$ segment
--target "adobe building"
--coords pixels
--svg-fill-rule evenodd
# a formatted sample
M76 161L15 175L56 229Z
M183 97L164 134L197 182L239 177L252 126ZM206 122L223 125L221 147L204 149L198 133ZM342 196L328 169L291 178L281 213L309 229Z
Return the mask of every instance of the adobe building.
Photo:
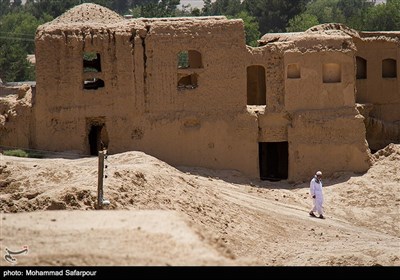
M366 172L370 165L369 148L377 150L392 142L399 143L400 104L399 83L399 33L373 33L357 32L340 25L321 25L301 33L267 34L260 39L260 47L246 47L243 20L220 17L167 18L161 19L125 19L105 8L94 4L82 4L70 10L54 20L39 27L36 34L36 93L32 100L32 122L29 126L29 146L36 149L96 155L101 146L106 146L111 154L134 150L142 151L174 165L198 166L217 169L236 169L251 177L273 180L285 179L298 180L309 179L317 169L328 175L340 171Z

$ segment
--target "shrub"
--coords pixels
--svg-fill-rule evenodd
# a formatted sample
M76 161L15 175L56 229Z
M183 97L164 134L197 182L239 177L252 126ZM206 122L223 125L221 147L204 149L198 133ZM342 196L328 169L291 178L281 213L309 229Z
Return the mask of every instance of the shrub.
M43 156L41 153L37 152L27 152L23 150L19 149L14 149L16 150L7 150L3 151L3 154L9 156L23 157L36 158L43 158Z

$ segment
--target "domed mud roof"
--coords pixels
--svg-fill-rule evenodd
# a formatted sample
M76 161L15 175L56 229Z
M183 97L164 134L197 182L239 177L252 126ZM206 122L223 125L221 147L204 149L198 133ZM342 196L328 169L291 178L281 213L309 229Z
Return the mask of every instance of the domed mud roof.
M124 20L124 18L118 14L111 10L102 6L96 4L90 3L85 3L80 5L79 5L72 8L52 21L50 24L60 24L83 23L97 23L110 24L118 22Z

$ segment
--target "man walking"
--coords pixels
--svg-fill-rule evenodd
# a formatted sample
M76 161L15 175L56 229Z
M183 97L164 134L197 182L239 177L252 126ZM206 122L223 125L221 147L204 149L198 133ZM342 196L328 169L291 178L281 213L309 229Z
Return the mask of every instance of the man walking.
M323 197L322 182L321 177L322 179L322 173L321 171L317 171L313 179L311 180L310 185L310 194L313 199L313 207L309 214L311 214L309 215L315 217L317 216L313 213L316 212L319 214L318 218L324 219L323 212Z

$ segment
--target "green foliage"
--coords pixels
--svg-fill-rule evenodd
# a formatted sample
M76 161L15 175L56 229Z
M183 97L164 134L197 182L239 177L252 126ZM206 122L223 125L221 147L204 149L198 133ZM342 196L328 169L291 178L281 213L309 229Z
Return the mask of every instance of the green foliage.
M180 3L180 0L160 0L159 2L149 1L150 3L145 4L140 6L140 16L142 17L146 17L150 18L155 17L171 17L176 16L177 12L177 7Z
M388 0L386 4L381 4L373 7L369 9L366 18L364 26L364 30L377 31L389 31L400 30L400 0Z
M342 23L357 30L363 30L367 29L372 30L398 30L398 25L400 14L400 10L398 5L394 4L395 2L399 3L400 0L389 0L387 4L374 6L372 2L368 0L313 0L308 3L304 12L290 20L287 29L289 31L301 31L313 24L332 23L330 22ZM316 18L318 22L314 22Z
M345 19L342 11L339 9L338 4L339 0L315 0L313 1L312 1L307 5L305 13L316 16L318 19L319 23L323 23L340 22L344 23Z
M29 13L22 11L15 11L3 16L0 21L0 78L7 82L29 80L34 80L34 68L27 60L27 54L31 54L34 53L34 38L37 27L46 21L43 19L38 19Z
M16 150L7 150L3 151L3 154L7 156L23 157L36 158L43 158L44 156L43 154L36 152L27 152L23 150L19 149L14 149Z
M83 55L83 59L89 61L91 61L97 59L97 53L95 52L84 52Z
M304 31L314 26L319 24L318 19L316 16L305 13L304 13L297 15L289 21L289 26L286 28L287 32L297 32Z
M288 24L289 20L298 14L304 11L306 3L310 1L306 0L300 0L296 1L288 0L245 0L241 3L245 10L247 10L250 15L255 17L258 21L260 29L261 34L264 34L268 32L284 32Z
M178 53L178 68L184 69L189 67L189 58L188 51L182 51Z
M5 15L9 13L11 10L11 5L10 0L0 0L0 18Z
M7 41L5 43L3 39L0 42L0 78L5 82L19 81L34 80L34 69L32 65L27 61L27 53L21 46L18 42Z
M242 11L230 18L238 18L243 19L246 38L246 44L254 47L258 46L258 44L257 40L260 39L260 35L258 23L256 18L249 15L247 11Z
M203 14L208 16L213 15L228 15L233 16L240 13L243 9L241 5L241 1L239 0L215 0L217 1L211 3L210 1L204 1L205 5L203 9Z

